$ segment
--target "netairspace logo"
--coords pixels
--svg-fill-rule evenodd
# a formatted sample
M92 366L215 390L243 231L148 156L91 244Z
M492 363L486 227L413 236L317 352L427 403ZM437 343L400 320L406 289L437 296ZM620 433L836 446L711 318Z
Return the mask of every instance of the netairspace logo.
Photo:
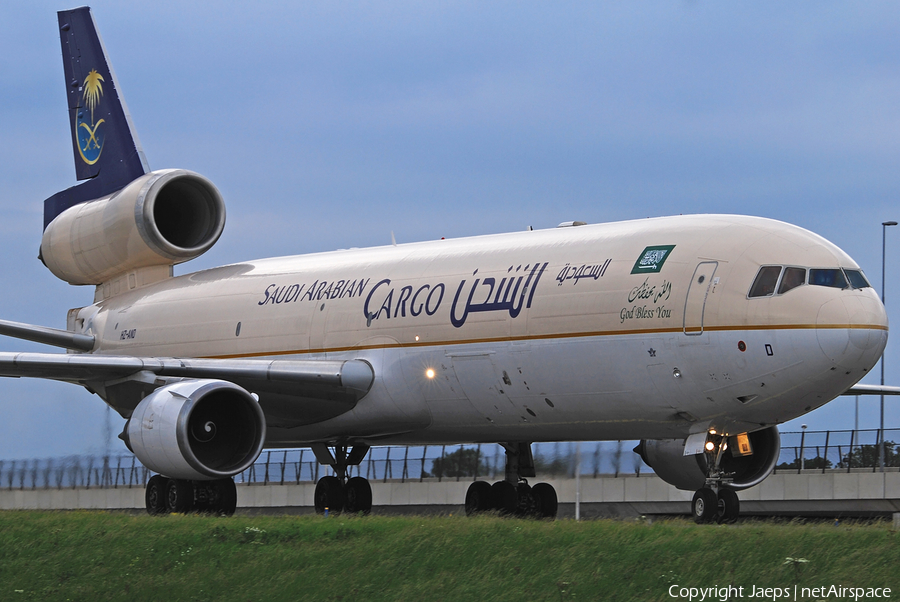
M769 587L765 588L754 585L748 588L741 586L715 586L702 588L685 587L675 584L668 588L668 594L671 598L684 599L690 602L700 602L717 600L721 602L738 599L767 600L778 602L808 600L822 601L831 599L840 600L860 600L891 599L892 588L874 588L848 587L835 585L814 587L801 587L797 585L785 587Z

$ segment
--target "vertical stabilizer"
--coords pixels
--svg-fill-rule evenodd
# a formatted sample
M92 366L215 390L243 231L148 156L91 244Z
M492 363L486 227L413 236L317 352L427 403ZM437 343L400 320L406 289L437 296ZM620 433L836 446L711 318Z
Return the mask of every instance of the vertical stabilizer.
M146 159L135 132L119 86L89 7L58 12L68 109L77 179L88 181L51 196L44 203L44 228L59 214L74 205L111 194L149 171Z

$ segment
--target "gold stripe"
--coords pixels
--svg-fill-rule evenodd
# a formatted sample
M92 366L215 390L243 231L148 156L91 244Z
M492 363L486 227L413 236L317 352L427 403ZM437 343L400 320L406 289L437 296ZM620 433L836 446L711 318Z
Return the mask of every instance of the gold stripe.
M225 355L203 356L208 359L229 359L322 353L377 349L426 347L488 343L498 343L522 341L632 335L650 335L684 333L684 328L665 328L663 329L640 329L549 334L508 337L482 338L432 342L424 341L390 344L364 345L315 349L273 351ZM876 325L833 324L829 325L801 324L788 325L711 326L703 328L703 332L785 330L830 330L834 329L861 330L879 330L888 331L888 326ZM700 332L699 327L695 332Z

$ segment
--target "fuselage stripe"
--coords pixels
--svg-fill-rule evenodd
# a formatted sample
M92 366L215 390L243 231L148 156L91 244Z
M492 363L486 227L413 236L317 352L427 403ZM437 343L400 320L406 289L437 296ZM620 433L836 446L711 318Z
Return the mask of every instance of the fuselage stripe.
M227 359L329 353L377 349L430 347L540 340L639 335L653 335L683 333L684 328L666 328L664 329L642 329L549 334L440 341L418 341L392 344L362 345L329 348L285 350L206 356L202 357L209 359ZM712 326L703 328L702 332L720 332L732 331L736 332L776 330L875 330L888 331L888 326L877 325L832 324L828 325L801 324L787 325ZM698 327L689 332L701 332Z

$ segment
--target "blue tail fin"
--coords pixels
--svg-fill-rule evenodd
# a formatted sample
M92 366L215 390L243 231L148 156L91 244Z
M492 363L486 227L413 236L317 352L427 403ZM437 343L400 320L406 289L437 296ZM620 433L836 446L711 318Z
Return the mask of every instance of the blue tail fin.
M58 12L68 107L77 180L88 181L51 196L44 203L44 228L60 213L74 205L108 195L120 189L149 170L145 156L132 126L131 119L89 7Z

